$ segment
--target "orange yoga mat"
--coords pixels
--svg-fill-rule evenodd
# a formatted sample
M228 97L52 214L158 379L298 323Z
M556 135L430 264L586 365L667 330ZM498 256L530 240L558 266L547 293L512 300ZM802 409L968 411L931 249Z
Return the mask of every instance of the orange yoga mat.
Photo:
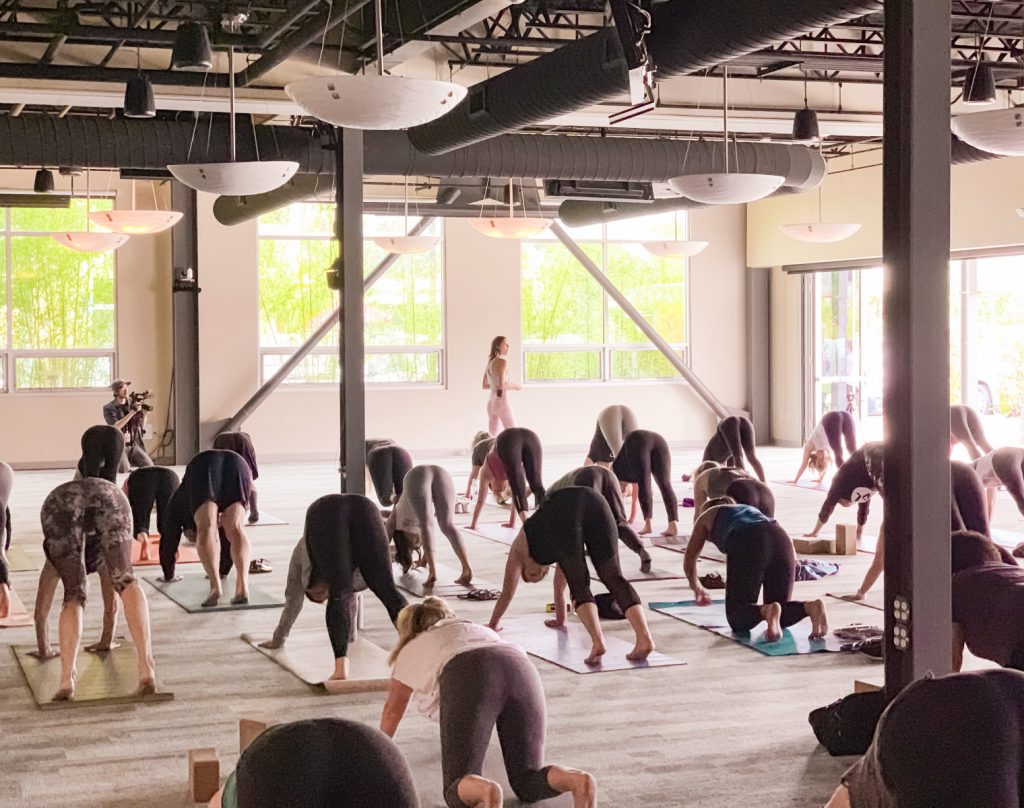
M10 593L10 606L9 615L5 618L0 618L0 628L4 628L25 627L34 625L32 616L28 614L26 608L15 591L11 588Z
M150 560L140 560L141 543L135 540L132 541L132 564L136 566L159 566L159 534L149 534ZM178 549L176 558L178 564L191 563L199 563L200 560L196 548L181 544Z

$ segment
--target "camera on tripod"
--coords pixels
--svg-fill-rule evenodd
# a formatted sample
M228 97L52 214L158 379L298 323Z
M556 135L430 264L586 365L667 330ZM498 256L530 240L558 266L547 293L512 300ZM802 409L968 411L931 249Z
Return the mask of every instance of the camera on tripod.
M131 406L139 405L140 409L149 412L153 411L153 406L145 402L154 395L148 390L138 392L131 392L129 395L129 402Z

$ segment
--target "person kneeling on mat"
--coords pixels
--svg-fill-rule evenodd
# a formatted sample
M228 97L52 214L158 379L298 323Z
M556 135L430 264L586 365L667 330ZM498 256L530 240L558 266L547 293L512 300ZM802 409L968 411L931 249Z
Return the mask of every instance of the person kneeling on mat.
M504 803L501 785L482 776L485 755L496 726L512 791L524 802L534 803L571 791L575 808L593 808L596 804L595 779L586 772L544 764L545 699L538 671L518 646L504 642L493 630L457 617L443 598L429 597L402 610L398 620L399 642L391 653L392 672L388 696L381 715L380 730L393 738L414 694L421 713L440 722L444 798L449 808L498 808Z
M59 575L64 588L64 598L60 621L59 639L61 658L60 684L54 700L70 700L74 696L77 654L82 632L83 614L86 601L86 557L94 554L102 558L99 562L124 604L126 618L138 657L139 696L155 693L155 674L150 638L149 616L147 599L132 571L131 564L132 520L130 506L124 494L113 484L99 478L87 478L58 486L45 498L41 511L44 553Z
M805 470L812 469L818 472L817 484L821 484L830 464L834 461L837 468L843 465L844 459L842 439L845 439L846 447L851 455L857 449L855 421L852 414L845 411L831 411L824 414L803 446L801 463L798 472L791 483L798 483Z
M1024 804L1024 741L1024 673L998 669L950 675L934 678L929 674L905 687L882 713L870 747L860 760L848 770L825 808L1008 808Z
M780 524L752 506L737 504L727 496L709 501L705 510L696 522L685 552L684 571L698 606L708 606L713 601L697 577L697 561L705 543L710 540L726 557L726 618L733 631L748 632L762 621L767 623L765 638L769 641L780 640L783 629L809 617L812 623L811 639L824 637L828 631L826 608L822 600L794 601L792 595L795 573L795 556L791 540ZM757 603L762 587L764 604Z
M626 657L631 660L645 660L655 648L638 594L622 575L617 552L617 526L607 502L594 489L572 486L556 492L527 520L512 544L506 565L501 595L495 604L488 626L497 631L520 581L536 583L542 580L551 564L557 564L554 580L555 618L544 622L547 627L556 628L564 624L566 614L565 587L569 589L572 603L592 642L591 652L584 661L589 665L597 665L606 651L596 603L590 588L589 556L600 579L615 599L635 633L635 647Z
M461 574L454 582L466 586L472 581L473 575L462 538L454 523L456 496L453 482L447 470L435 465L419 465L412 468L403 480L403 492L386 520L387 536L395 541L396 553L395 560L401 564L404 572L408 572L413 563L412 554L413 549L421 550L421 565L427 565L428 574L423 586L433 586L437 578L435 561L433 527L435 519L442 532L447 538L461 565Z

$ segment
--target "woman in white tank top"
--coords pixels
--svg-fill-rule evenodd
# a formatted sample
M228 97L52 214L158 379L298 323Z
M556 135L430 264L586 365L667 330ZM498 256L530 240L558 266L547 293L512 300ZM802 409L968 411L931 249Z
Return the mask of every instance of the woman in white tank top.
M487 404L488 432L495 436L503 429L514 427L515 423L508 395L508 391L520 389L519 385L508 382L508 363L506 357L510 348L508 340L503 336L497 336L492 340L489 357L482 383L483 389L489 389L490 393Z

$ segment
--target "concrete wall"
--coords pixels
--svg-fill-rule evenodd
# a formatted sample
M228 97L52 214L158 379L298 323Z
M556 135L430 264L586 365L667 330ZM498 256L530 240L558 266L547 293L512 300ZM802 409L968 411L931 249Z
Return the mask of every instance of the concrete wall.
M447 374L445 387L369 388L367 394L367 434L391 437L413 450L463 450L474 431L485 426L485 393L480 383L489 340L501 332L513 343L513 378L521 381L520 336L519 244L484 238L463 221L449 220L445 230ZM207 426L232 416L259 384L258 329L258 249L255 221L226 229L212 217L213 196L199 195L200 377L201 422ZM745 215L740 207L694 212L690 236L711 241L711 246L691 262L690 337L694 369L726 406L747 407L745 333L742 315L746 280L744 256ZM636 409L644 426L659 431L672 443L704 444L716 420L685 382L534 385L512 395L517 422L533 429L551 446L588 446L597 411L610 403L624 403ZM171 370L170 249L168 236L134 238L117 253L119 374L159 393L154 423L162 432ZM0 415L8 425L42 420L46 429L13 430L4 440L3 459L22 465L70 465L77 458L80 433L99 419L106 392L0 395ZM243 427L251 433L262 458L335 458L338 441L338 397L335 389L282 388L269 397ZM31 187L32 173L0 174L0 187ZM128 185L116 183L119 207L128 207Z

